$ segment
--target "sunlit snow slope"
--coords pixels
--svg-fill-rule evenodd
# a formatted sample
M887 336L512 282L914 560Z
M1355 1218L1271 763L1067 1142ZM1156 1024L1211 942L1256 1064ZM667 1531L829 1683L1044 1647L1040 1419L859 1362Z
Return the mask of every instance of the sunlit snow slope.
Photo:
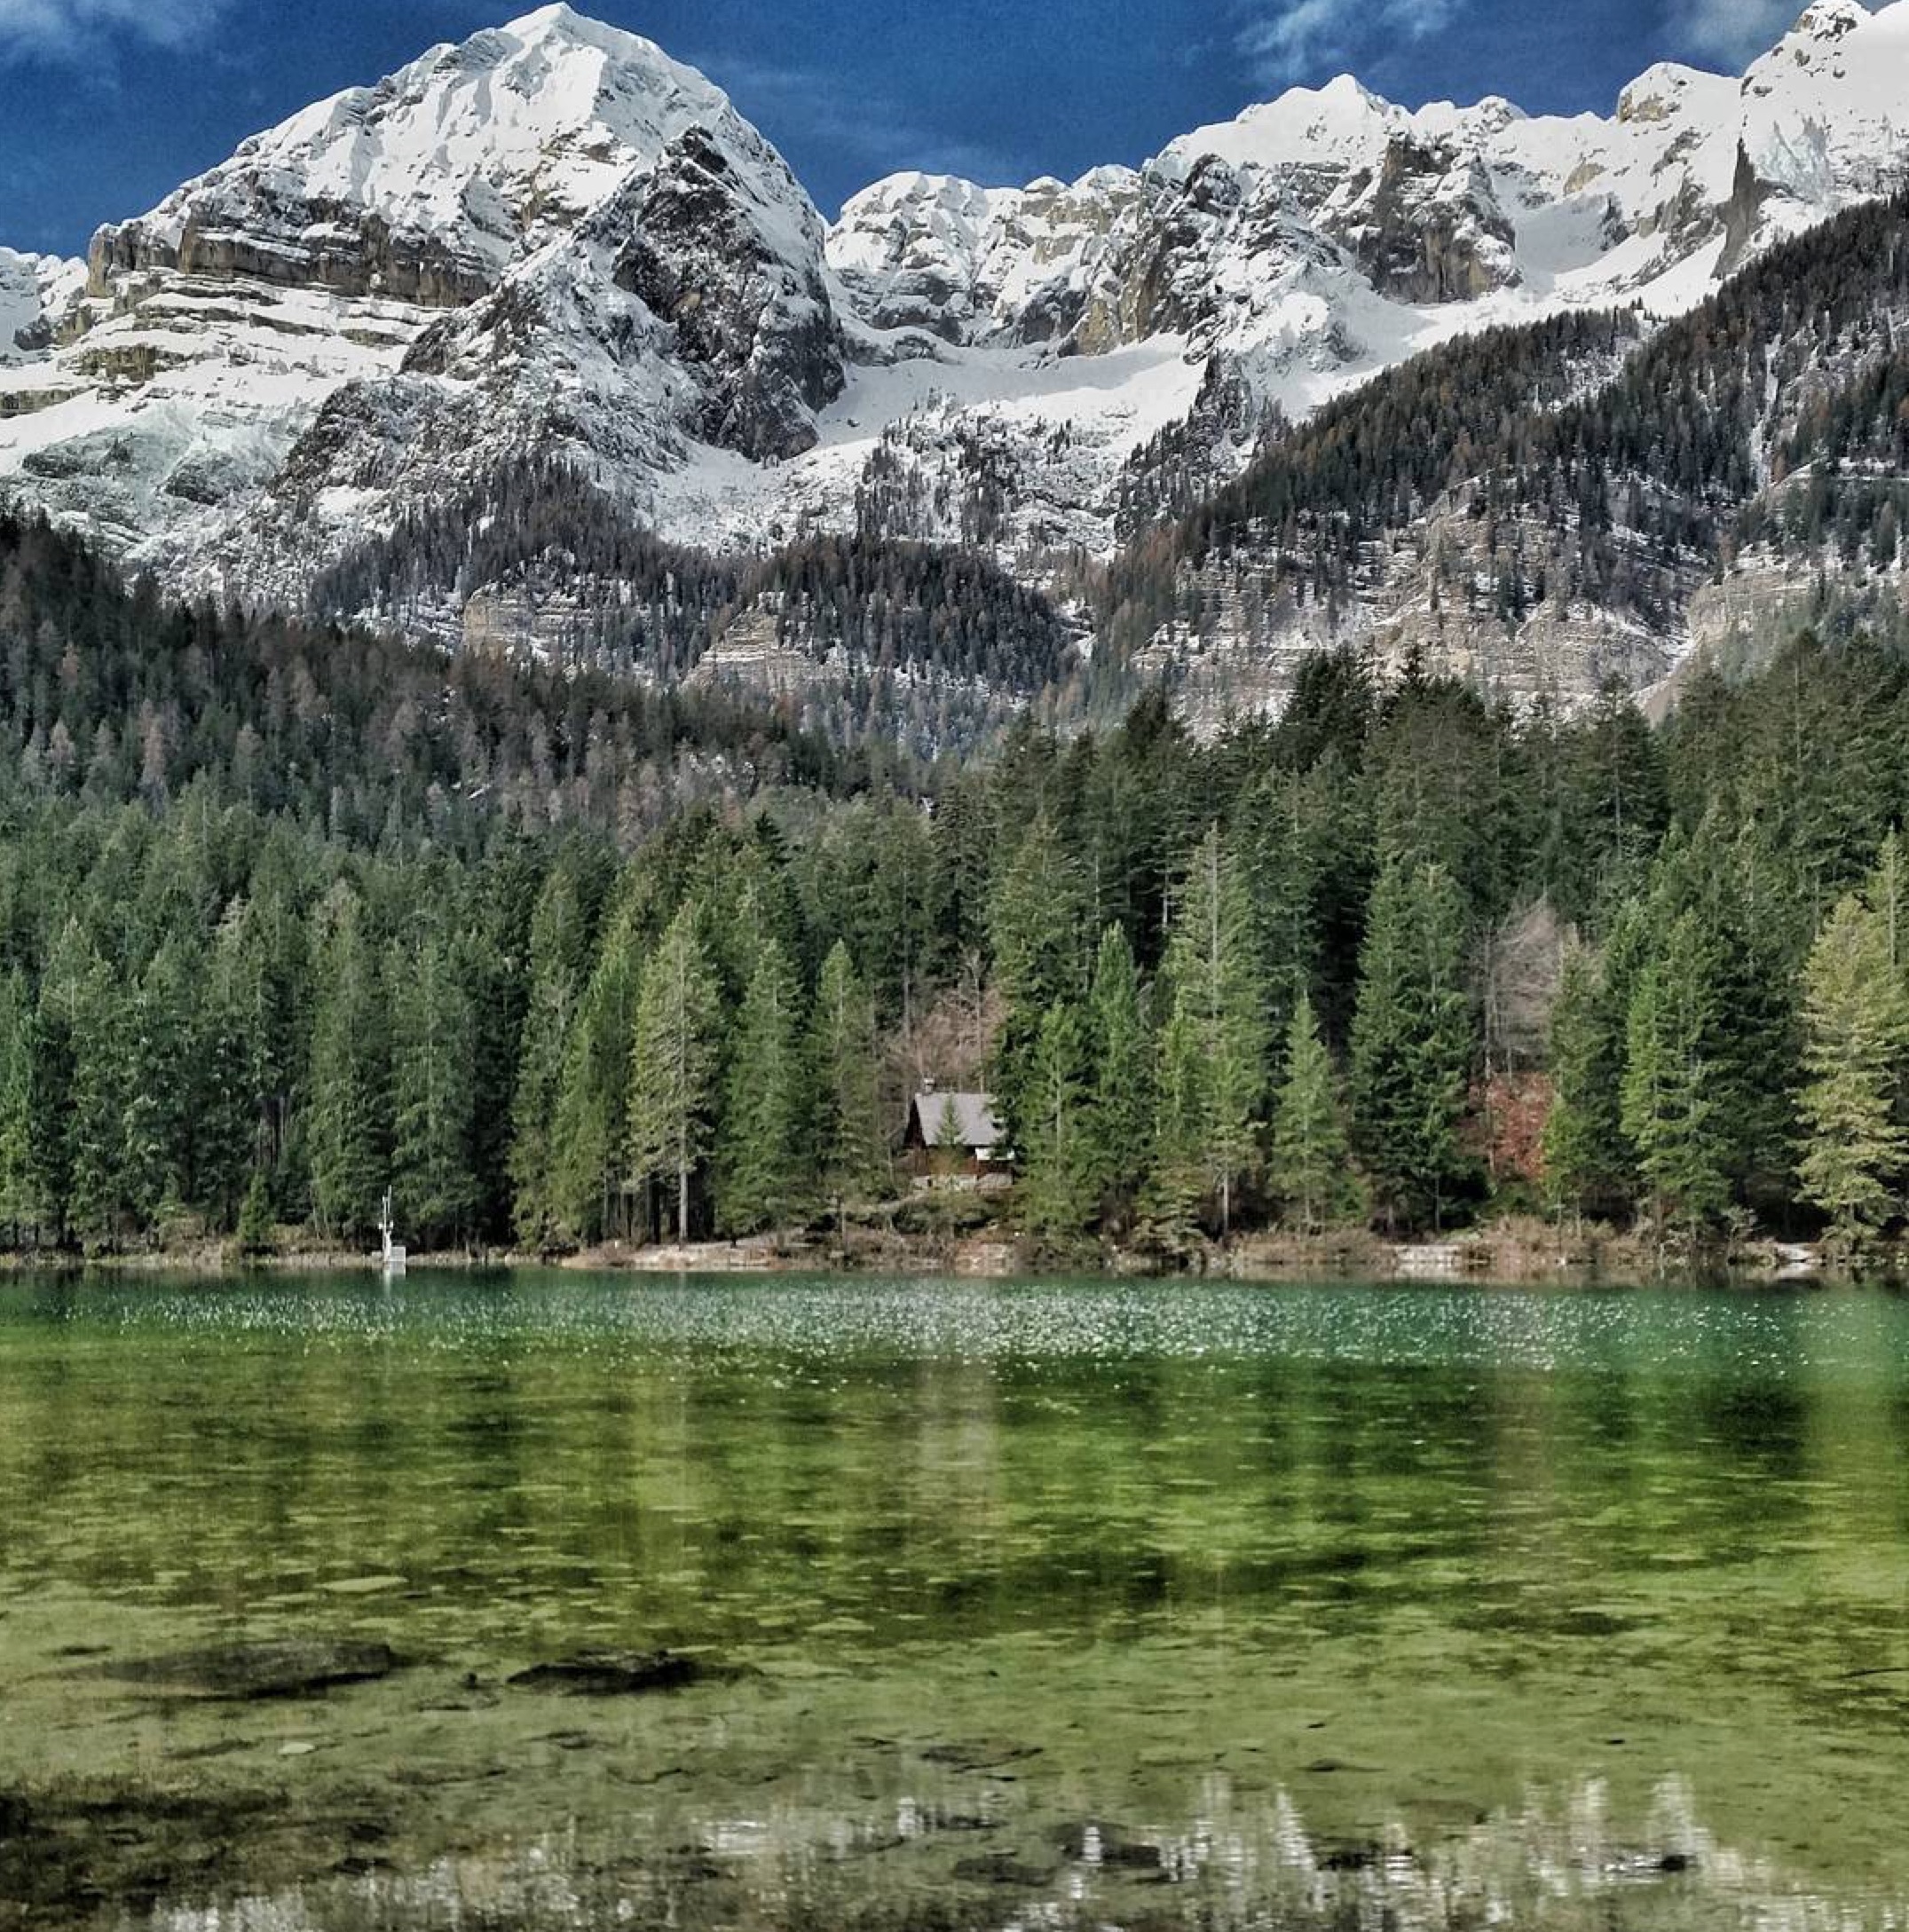
M1292 415L1424 346L1495 322L1632 299L1661 314L1687 308L1768 243L1881 191L1909 160L1909 0L1871 16L1851 0L1822 0L1741 80L1660 66L1626 89L1611 118L1530 119L1503 100L1402 109L1344 77L1185 136L1144 166L1006 190L915 173L877 183L826 226L781 159L714 85L645 40L550 6L294 115L140 218L100 231L84 268L0 251L0 483L185 585L296 601L320 567L360 539L527 454L564 457L667 535L701 544L761 548L821 529L978 543L1037 580L1069 551L1108 552L1148 499L1146 446L1179 424L1210 477L1244 463L1275 406Z

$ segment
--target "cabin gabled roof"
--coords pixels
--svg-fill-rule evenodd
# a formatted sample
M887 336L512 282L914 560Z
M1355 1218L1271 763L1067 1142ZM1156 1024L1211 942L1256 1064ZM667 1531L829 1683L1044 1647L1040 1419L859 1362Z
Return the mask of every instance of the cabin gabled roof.
M974 1153L990 1153L1006 1139L995 1113L991 1095L933 1091L916 1094L911 1118L911 1140L930 1148L943 1144L941 1132L949 1109L952 1108L958 1130L958 1145Z

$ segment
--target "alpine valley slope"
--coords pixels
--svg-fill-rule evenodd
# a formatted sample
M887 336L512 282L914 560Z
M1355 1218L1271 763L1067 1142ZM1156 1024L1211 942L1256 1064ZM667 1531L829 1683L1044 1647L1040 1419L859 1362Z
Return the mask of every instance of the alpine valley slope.
M1909 162L1909 0L1872 15L1852 0L1820 0L1740 81L1664 65L1631 84L1611 117L1527 118L1503 100L1403 110L1344 77L1183 137L1147 165L1009 190L910 174L865 190L829 228L778 154L712 83L639 37L552 5L294 115L139 218L99 232L84 266L0 252L0 487L74 524L175 587L302 606L340 563L413 517L480 501L493 477L560 461L663 540L755 552L826 532L980 548L1027 584L1053 583L1072 558L1107 557L1170 500L1219 487L1246 467L1270 431L1424 349L1492 327L1635 302L1648 318L1685 312L1774 244L1890 188ZM419 627L455 635L490 587L461 577L409 611Z

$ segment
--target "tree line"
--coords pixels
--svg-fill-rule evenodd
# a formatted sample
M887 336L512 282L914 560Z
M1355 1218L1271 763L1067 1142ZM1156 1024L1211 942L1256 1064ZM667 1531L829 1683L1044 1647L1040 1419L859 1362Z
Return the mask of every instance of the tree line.
M1653 728L1616 689L1578 713L1514 712L1415 663L1389 681L1352 652L1312 659L1284 715L1195 743L1156 691L1104 733L1016 725L984 764L840 753L746 706L659 698L239 614L166 611L41 525L11 525L0 564L0 1219L21 1242L102 1246L304 1223L333 1241L364 1241L386 1184L414 1240L556 1248L626 1235L745 1234L872 1210L896 1196L893 1152L910 1096L925 1078L993 1093L1016 1155L1013 1224L1057 1248L1110 1238L1173 1256L1243 1227L1369 1223L1408 1232L1518 1209L1635 1222L1685 1239L1749 1226L1872 1234L1897 1218L1908 1129L1897 830L1909 812L1909 662L1901 629L1832 603L1757 676L1689 675L1669 722Z

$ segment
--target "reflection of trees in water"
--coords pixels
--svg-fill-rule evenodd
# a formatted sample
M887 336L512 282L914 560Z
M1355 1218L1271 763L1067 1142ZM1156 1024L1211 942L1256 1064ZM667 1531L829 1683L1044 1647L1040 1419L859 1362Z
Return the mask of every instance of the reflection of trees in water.
M1076 1932L1142 1924L1154 1932L1182 1925L1212 1932L1468 1932L1483 1926L1561 1932L1754 1928L1759 1932L1857 1932L1901 1925L1909 1899L1824 1895L1769 1859L1720 1842L1702 1823L1684 1778L1662 1779L1640 1819L1615 1822L1605 1782L1593 1778L1428 1840L1395 1818L1363 1837L1335 1837L1311 1831L1290 1794L1242 1796L1221 1772L1203 1779L1188 1824L1167 1832L1089 1820L962 1815L908 1797L848 1815L792 1793L745 1814L686 1826L684 1817L635 1811L613 1832L577 1825L503 1849L443 1857L415 1874L381 1868L266 1897L159 1906L149 1932L564 1932L604 1927L736 1928L736 1932Z

